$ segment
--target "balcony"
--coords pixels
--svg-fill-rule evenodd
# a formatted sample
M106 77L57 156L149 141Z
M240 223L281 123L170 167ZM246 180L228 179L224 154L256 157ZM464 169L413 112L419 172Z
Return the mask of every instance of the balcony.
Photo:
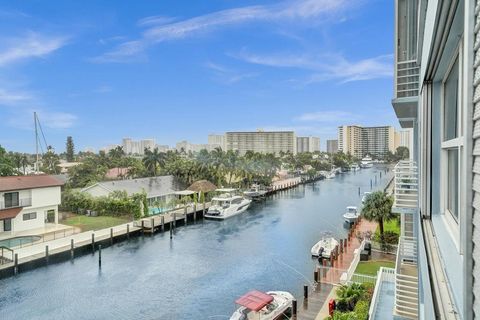
M415 162L411 161L401 161L395 166L394 173L394 202L392 211L399 214L415 214L418 210L418 168Z
M23 207L28 207L32 205L32 198L21 198L23 199L19 199L18 202L8 203L3 202L5 201L0 201L0 210Z

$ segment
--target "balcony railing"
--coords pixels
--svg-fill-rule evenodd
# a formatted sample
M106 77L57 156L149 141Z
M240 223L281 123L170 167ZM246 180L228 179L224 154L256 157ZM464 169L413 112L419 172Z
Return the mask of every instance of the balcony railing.
M419 86L419 67L416 60L406 60L408 61L397 62L396 77L396 97L399 98L418 96Z
M384 294L382 287L384 284L384 282L389 282L392 286L395 281L395 269L387 268L382 266L377 273L377 278L375 287L369 311L369 319L375 320L380 319L384 319L391 316L391 314L386 315L384 314L377 314L377 309L379 308L379 304L382 304L382 294ZM392 310L393 306L390 302L388 305L388 309Z
M394 173L394 202L392 211L396 213L408 213L412 214L417 212L418 204L418 169L415 162L409 161L401 161L395 166Z
M23 199L19 199L19 201L14 203L5 203L4 201L0 201L0 210L8 209L13 208L24 207L28 207L32 205L32 198L21 198Z
M394 311L395 315L410 319L418 319L418 280L417 249L417 239L413 237L408 237L402 236L400 239L397 253L395 275L395 307Z

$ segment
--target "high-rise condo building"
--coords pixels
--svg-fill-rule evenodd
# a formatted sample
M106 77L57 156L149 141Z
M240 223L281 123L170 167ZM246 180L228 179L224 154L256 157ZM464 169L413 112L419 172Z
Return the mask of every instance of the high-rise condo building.
M395 186L393 212L399 213L401 220L401 232L398 246L395 269L383 269L379 274L369 319L478 319L480 314L480 80L480 0L439 1L395 0L395 86L392 104L402 129L413 129L412 161L400 162L395 169Z
M354 125L350 126L340 126L338 129L338 150L352 155L359 158L369 155L375 157L382 158L389 152L395 152L395 131L393 127L389 126L365 127Z
M230 150L238 151L242 155L249 151L264 153L269 153L278 154L281 152L289 152L295 155L297 150L296 145L296 139L295 132L291 131L274 131L268 132L260 130L253 132L227 132L225 136L225 146L227 151Z
M302 153L309 152L311 153L320 151L320 139L321 138L309 136L311 137L297 137L296 140L297 149L297 153Z
M123 149L126 154L130 154L143 155L145 149L153 150L155 148L156 144L154 139L147 139L136 141L135 141L130 138L124 138L122 141L122 145Z
M338 152L339 147L338 146L338 140L334 139L330 140L327 140L327 152L330 153L334 153Z
M223 150L225 150L225 135L213 134L209 134L208 137L208 145L210 145L212 149L219 147Z

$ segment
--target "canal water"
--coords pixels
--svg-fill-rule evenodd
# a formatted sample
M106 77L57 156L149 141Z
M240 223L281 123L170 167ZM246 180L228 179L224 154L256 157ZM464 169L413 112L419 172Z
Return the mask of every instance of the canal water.
M168 233L142 237L119 243L102 251L102 269L98 268L98 254L79 257L72 262L65 262L34 270L0 281L0 319L208 319L228 319L235 308L234 300L251 289L291 291L296 297L301 297L304 284L312 280L314 267L317 262L310 257L310 248L325 232L344 239L346 232L342 216L347 205L360 205L359 186L362 193L370 190L371 178L374 190L384 188L392 174L385 175L382 168L372 168L338 175L335 179L320 181L276 194L262 202L256 203L243 214L225 221L202 221L177 229L172 241ZM382 180L378 177L382 170ZM375 174L378 180L375 186Z

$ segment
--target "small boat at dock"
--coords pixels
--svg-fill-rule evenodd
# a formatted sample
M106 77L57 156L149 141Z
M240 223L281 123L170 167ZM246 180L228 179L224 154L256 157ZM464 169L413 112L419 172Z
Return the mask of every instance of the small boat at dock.
M318 242L312 247L311 251L311 255L314 257L324 258L329 259L331 254L331 253L339 243L338 242L335 238L331 237L327 238L324 238Z
M361 168L372 168L373 166L372 158L369 156L364 157L361 161L361 165L360 163Z
M332 170L326 174L325 178L327 179L331 179L335 178L336 174L336 170Z
M353 206L349 206L346 208L346 212L343 216L346 223L352 224L353 223L358 219L359 215L357 207Z
M268 190L259 185L255 184L248 190L244 192L243 191L243 195L248 199L255 200L262 198L266 196L268 192Z
M236 304L241 305L230 318L230 320L269 320L284 319L286 313L290 311L292 307L292 302L294 299L293 295L288 292L280 291L270 291L266 293L254 290L236 300Z
M205 215L205 218L209 219L213 219L222 220L242 213L248 209L252 201L236 194L238 189L218 189L215 191L221 194L212 199L211 205Z

